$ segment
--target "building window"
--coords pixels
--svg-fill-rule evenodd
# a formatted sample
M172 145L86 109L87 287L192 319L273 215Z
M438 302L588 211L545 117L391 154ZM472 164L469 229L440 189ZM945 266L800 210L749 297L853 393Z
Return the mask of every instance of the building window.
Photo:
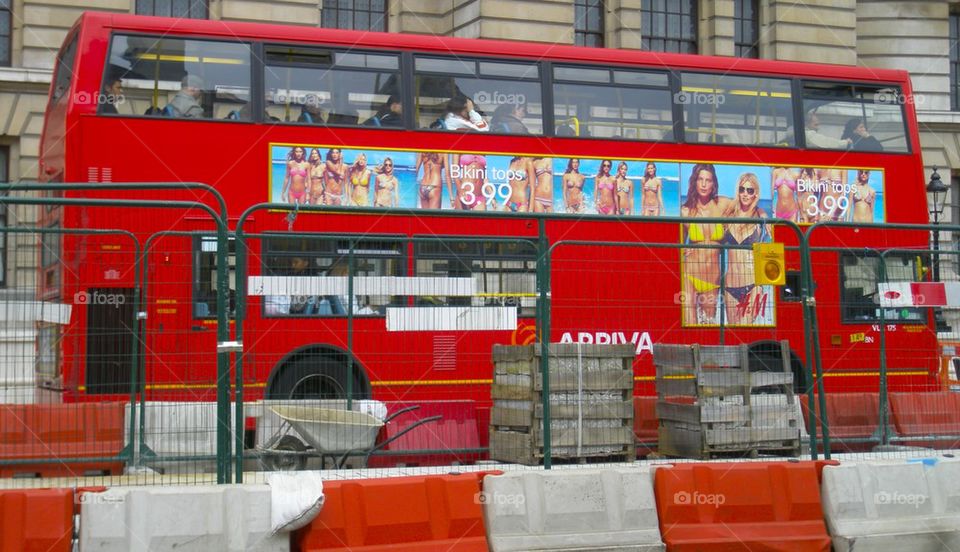
M181 18L208 19L208 0L137 0L135 13L139 15L148 15Z
M736 0L734 14L735 36L735 56L745 58L759 58L759 53L758 43L759 39L759 0Z
M696 0L642 0L641 9L641 37L643 49L653 51L697 54L697 23Z
M7 233L0 230L0 287L6 287L6 273L7 265L6 261L7 255ZM5 147L0 147L0 182L9 182L9 174L8 170L9 164L9 148ZM5 229L7 226L7 206L0 207L0 229Z
M604 47L604 8L602 0L575 0L575 18L574 22L575 44L581 46Z
M0 66L7 66L11 65L11 50L12 0L0 0Z
M386 0L322 0L321 27L328 28L380 31L386 31Z
M950 97L952 110L960 110L960 44L957 43L960 41L960 13L951 13L949 16L950 39L949 49L950 71Z

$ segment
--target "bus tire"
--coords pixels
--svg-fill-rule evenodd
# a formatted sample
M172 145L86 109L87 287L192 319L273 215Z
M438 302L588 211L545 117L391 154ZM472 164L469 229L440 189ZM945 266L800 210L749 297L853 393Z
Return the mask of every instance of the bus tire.
M769 371L780 372L784 371L779 342L771 340L751 343L748 348L749 366L749 371ZM790 369L794 379L794 392L798 394L807 392L805 368L800 358L791 347L790 354ZM782 393L782 390L777 390L760 388L759 392Z
M268 380L265 395L265 399L276 400L303 399L347 399L348 377L351 357L343 351L327 347L309 347L293 352L277 365ZM363 368L354 361L352 379L352 399L371 399L371 390L369 380Z

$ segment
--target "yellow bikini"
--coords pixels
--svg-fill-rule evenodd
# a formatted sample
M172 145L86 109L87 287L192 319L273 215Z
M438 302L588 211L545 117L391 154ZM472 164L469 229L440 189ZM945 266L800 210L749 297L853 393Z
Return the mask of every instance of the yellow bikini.
M699 293L704 293L718 289L720 285L705 281L690 275L685 276L693 285L695 290ZM688 238L691 243L698 243L706 241L703 230L700 224L693 223L689 225ZM709 237L710 241L717 242L723 238L724 234L724 230L721 223L714 224Z

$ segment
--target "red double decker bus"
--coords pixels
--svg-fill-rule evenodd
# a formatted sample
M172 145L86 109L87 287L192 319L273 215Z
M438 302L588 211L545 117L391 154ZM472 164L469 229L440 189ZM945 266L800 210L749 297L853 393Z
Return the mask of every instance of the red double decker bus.
M788 286L756 286L749 259L728 251L626 247L621 244L745 245L775 241L770 217L807 225L825 221L926 223L927 210L917 125L906 71L267 25L86 13L71 30L58 56L42 141L42 176L48 182L205 182L225 196L231 230L249 207L263 203L286 203L291 210L261 209L248 214L250 298L243 323L247 397L355 396L397 401L455 397L489 402L492 344L531 343L537 299L537 240L560 241L590 241L594 246L556 245L551 261L551 341L635 344L637 394L652 393L654 343L750 343L758 363L779 362L772 343L789 338L797 367L807 355L796 251L787 255ZM160 238L149 254L143 349L148 397L209 401L215 391L216 242L207 216L133 208L72 207L43 209L46 227L131 229L142 239L166 230L197 233ZM876 390L881 316L887 325L887 366L892 389L937 387L936 337L926 308L881 311L876 297L881 251L896 247L926 249L926 232L882 232L874 227L818 230L812 245L839 249L813 253L822 357L827 390ZM119 396L129 391L134 256L116 235L45 235L40 279L42 299L75 304L68 324L42 326L38 370L45 386L60 391L66 401ZM922 271L918 255L887 256L886 275L909 280ZM751 224L704 224L695 218L749 216ZM779 227L775 240L796 245L790 230ZM364 208L309 214L310 206ZM159 191L148 199L197 199ZM347 275L356 279L352 298L343 286ZM656 217L682 217L689 222L657 222ZM69 190L68 198L103 195ZM801 389L810 384L795 367Z

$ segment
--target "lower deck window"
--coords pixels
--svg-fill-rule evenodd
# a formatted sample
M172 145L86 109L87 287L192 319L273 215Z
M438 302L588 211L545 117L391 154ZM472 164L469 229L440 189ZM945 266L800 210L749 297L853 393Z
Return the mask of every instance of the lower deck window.
M907 282L916 281L918 263L916 257L902 255L888 255L885 259L884 274L881 274L881 257L877 255L842 255L841 260L841 305L843 322L851 323L878 322L881 314L878 282ZM884 309L883 317L886 322L925 322L924 309L920 308L899 307Z

